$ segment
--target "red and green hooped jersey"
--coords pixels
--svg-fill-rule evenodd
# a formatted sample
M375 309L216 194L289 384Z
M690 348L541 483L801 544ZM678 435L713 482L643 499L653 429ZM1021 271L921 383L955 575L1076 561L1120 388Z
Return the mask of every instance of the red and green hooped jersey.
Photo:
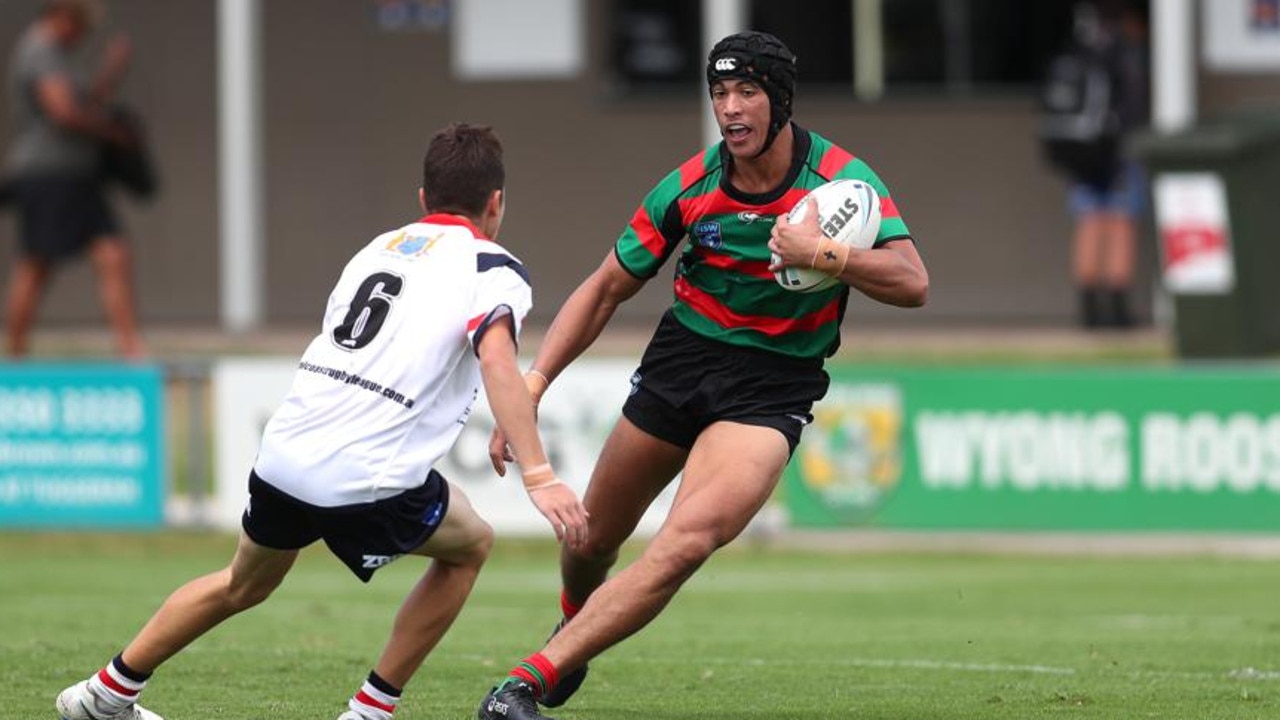
M770 252L767 245L775 216L785 213L809 191L831 180L848 177L871 183L882 199L882 221L875 245L911 237L887 188L866 163L819 135L793 124L795 154L788 175L776 191L758 195L744 193L731 186L725 169L731 158L721 142L698 154L663 179L649 192L615 245L615 253L622 267L637 278L651 279L686 236L690 238L678 260L675 273L673 314L683 325L699 335L735 345L753 347L801 358L824 358L834 353L839 344L839 329L850 290L843 284L815 293L795 293L780 287L769 270Z

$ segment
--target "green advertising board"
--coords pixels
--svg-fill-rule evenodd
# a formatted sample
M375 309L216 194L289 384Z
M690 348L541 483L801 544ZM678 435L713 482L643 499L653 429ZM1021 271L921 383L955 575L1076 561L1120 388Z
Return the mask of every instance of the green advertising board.
M785 474L784 494L793 525L800 527L874 527L908 529L1133 530L1280 531L1280 372L1269 368L1168 368L1066 369L998 368L950 370L833 366L831 391L814 409L814 418Z

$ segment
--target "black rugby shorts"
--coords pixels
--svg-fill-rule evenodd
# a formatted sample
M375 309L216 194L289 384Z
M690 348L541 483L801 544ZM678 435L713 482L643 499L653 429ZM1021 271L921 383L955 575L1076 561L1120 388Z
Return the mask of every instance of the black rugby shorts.
M691 448L698 435L711 424L722 420L777 429L786 439L792 454L805 426L812 422L811 406L826 394L830 380L819 359L805 360L757 349L731 345L702 337L687 329L668 312L663 316L632 379L632 389L621 413L641 430L680 447Z
M278 489L251 471L249 478L250 501L242 517L242 527L250 539L262 546L283 550L301 549L322 538L333 554L363 581L368 583L376 570L401 556L419 548L438 528L448 511L449 492L447 483L438 472L432 469L423 485L394 496L370 503L335 507L318 507L299 500Z

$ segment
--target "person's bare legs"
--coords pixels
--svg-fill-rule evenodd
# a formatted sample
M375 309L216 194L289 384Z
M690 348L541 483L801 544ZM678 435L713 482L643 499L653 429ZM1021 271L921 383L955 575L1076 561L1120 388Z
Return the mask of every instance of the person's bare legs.
M561 573L564 590L574 605L581 606L596 588L603 584L618 557L619 548L631 535L648 507L679 472L689 454L688 450L659 439L640 430L623 416L618 421L607 439L593 470L583 501L590 518L588 526L588 541L585 547L575 550L564 544L561 551Z
M1104 285L1110 296L1111 324L1117 327L1126 327L1132 325L1133 321L1129 305L1129 297L1133 284L1134 269L1136 264L1137 224L1134 218L1126 212L1111 212L1106 215L1106 240L1103 246L1100 270Z
M575 618L550 640L540 653L562 673L579 666L644 627L660 613L681 586L716 550L737 537L772 494L789 456L786 439L775 429L720 421L707 428L697 440L685 466L681 485L666 521L636 561L601 585L590 597Z
M1082 323L1087 327L1096 327L1102 323L1102 302L1103 280L1102 265L1109 227L1106 216L1098 212L1085 212L1077 219L1073 233L1072 248L1072 271L1074 283L1080 294Z
M143 673L151 673L164 662L202 635L228 618L262 602L278 587L292 566L298 554L296 550L276 550L257 545L242 532L235 556L227 568L190 581L171 594L122 653L123 660L131 668Z
M6 333L6 343L8 355L15 358L25 357L30 351L30 332L42 297L52 272L51 262L24 256L16 259L11 276L6 309L7 322Z
M145 355L145 349L138 327L133 281L131 250L122 239L114 236L105 236L93 239L89 253L99 280L100 295L104 310L122 356L131 359L139 359Z
M1075 225L1073 239L1073 277L1078 287L1085 287L1099 284L1102 280L1101 267L1104 245L1109 228L1108 217L1102 213L1090 212L1080 216Z
M456 619L470 593L493 544L493 530L475 511L463 492L451 484L448 512L440 527L414 554L434 558L429 568L405 599L397 615L388 641L375 667L377 674L391 684L402 689Z
M1110 212L1104 216L1106 242L1103 244L1099 266L1101 279L1108 287L1127 288L1132 284L1136 259L1136 223L1128 214L1120 212Z

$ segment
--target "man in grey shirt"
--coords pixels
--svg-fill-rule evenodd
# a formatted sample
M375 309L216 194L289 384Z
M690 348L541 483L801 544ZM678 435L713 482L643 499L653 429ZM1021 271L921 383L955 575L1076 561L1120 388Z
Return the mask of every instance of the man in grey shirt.
M73 54L103 13L99 0L46 0L39 16L18 41L8 66L8 89L15 133L9 143L1 171L20 216L21 252L13 267L7 301L7 348L10 355L19 358L29 352L29 337L40 299L58 263L87 250L99 278L102 302L122 356L136 358L144 352L136 321L130 253L105 194L101 161L104 144L128 145L135 142L127 128L113 120L107 106L127 68L132 50L123 36L109 43L99 72L91 83L84 81L74 68Z

